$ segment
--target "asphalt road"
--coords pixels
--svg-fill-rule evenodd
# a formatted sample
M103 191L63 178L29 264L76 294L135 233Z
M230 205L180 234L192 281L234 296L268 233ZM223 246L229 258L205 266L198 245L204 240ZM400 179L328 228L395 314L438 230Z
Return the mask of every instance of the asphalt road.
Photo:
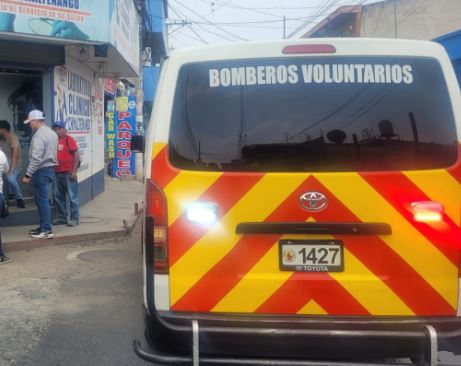
M140 250L140 227L139 222L129 240L91 242L83 244L52 246L22 251L12 252L13 262L0 267L0 366L125 366L151 365L137 357L133 352L131 346L133 338L143 338L141 261ZM461 365L461 358L445 353L440 356L444 364Z
M132 339L143 335L142 312L142 289L140 243L140 231L138 226L129 240L91 242L80 245L53 246L11 253L14 262L0 267L1 290L0 303L0 365L43 366L80 366L149 365L134 354L131 347Z

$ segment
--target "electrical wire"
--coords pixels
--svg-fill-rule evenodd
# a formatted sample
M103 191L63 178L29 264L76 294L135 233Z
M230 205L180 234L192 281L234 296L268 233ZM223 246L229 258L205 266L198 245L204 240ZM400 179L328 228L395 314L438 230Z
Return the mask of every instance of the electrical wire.
M210 33L218 37L228 41L233 42L236 40L220 34L214 32L208 29L204 28L204 26L202 25L198 25L201 29L208 33ZM178 16L183 17L184 19L188 19L182 13L172 7L170 3L170 9L175 12Z
M201 37L193 28L190 24L187 24L187 25L190 29L203 43L208 44L210 43L208 42Z
M313 9L317 7L315 6L309 6L289 7L281 6L261 7L246 7L234 5L228 5L228 7L238 8L242 9L251 10L272 10L270 9L279 10L294 10L309 9ZM221 1L219 0L200 0L200 1L212 4Z
M235 9L244 10L268 16L276 17L280 17L281 16L275 14L266 12L259 10L247 7L245 7L237 5L229 4L229 0L225 3L221 0L216 0L212 1L206 0L199 0L202 2L212 4L219 3L222 7L226 7Z
M299 31L307 26L312 21L316 18L327 9L332 6L335 6L333 5L339 1L337 0L324 0L317 8L314 12L309 15L304 22L288 35L288 38L292 37L293 35Z
M215 24L196 12L192 9L186 5L177 0L174 2L180 5L200 18L204 20L212 26L239 40L246 41L248 41L248 39L244 38L232 33L225 29Z

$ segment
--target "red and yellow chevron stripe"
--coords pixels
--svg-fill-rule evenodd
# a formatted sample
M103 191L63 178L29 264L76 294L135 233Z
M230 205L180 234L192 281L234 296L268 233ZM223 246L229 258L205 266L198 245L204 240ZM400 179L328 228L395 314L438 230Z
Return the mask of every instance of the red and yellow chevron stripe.
M455 315L458 304L458 267L460 259L461 235L461 164L452 168L426 171L367 173L278 173L252 174L184 171L173 168L168 162L166 144L154 144L152 167L152 179L163 189L168 201L169 273L171 311L184 311L280 314L355 315L418 315ZM283 272L279 270L278 243L283 238L299 239L334 238L343 241L345 270L338 273L305 273ZM386 222L392 226L392 235L369 235L363 236L341 235L236 235L235 228L239 222L284 222L288 221L349 222ZM183 215L185 204L197 200L215 201L219 204L220 222L210 228L199 227L186 221ZM438 201L444 203L445 215L443 223L432 225L414 222L410 204L417 201ZM313 213L302 210L298 203L299 196L308 191L320 191L330 199L327 209Z

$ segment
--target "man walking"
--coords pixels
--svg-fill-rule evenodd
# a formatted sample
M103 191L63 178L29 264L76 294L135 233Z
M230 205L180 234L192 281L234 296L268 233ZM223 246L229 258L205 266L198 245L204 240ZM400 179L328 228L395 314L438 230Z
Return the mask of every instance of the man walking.
M25 208L26 206L22 196L22 191L18 179L22 166L21 162L22 160L21 147L17 136L11 131L11 127L8 121L4 120L0 120L0 136L2 136L4 140L2 143L2 148L8 160L9 166L9 171L4 172L4 174L8 183L8 193L13 194L19 208ZM4 199L9 199L5 195Z
M58 136L45 123L45 118L42 111L38 110L33 110L29 112L28 119L23 122L29 124L35 132L32 138L29 153L29 165L22 180L24 184L29 184L31 181L34 188L35 200L38 208L40 219L40 226L28 232L34 238L53 238L51 222L51 211L49 201L48 192L49 184L53 182L54 178L54 168L57 164L57 154Z
M73 137L69 136L65 127L65 122L61 121L56 121L52 126L58 137L58 150L57 154L58 164L55 168L55 179L54 192L57 211L57 218L51 222L55 225L77 226L79 223L79 210L78 189L77 172L80 162L80 157L77 144ZM67 207L67 197L69 198L70 218L68 222L68 216Z

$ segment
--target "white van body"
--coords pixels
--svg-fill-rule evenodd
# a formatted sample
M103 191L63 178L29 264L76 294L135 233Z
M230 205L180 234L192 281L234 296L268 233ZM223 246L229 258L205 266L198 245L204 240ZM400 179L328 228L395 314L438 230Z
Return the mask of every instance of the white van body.
M268 359L275 365L285 365L294 360L415 356L426 357L437 336L440 348L457 353L461 351L459 271L461 239L461 96L457 79L445 50L438 44L420 40L339 39L306 39L222 45L174 51L163 63L150 124L146 138L145 168L147 205L144 232L144 299L147 341L156 351L146 353L137 342L134 349L142 358L166 364L190 364L198 354L205 363L262 364Z

